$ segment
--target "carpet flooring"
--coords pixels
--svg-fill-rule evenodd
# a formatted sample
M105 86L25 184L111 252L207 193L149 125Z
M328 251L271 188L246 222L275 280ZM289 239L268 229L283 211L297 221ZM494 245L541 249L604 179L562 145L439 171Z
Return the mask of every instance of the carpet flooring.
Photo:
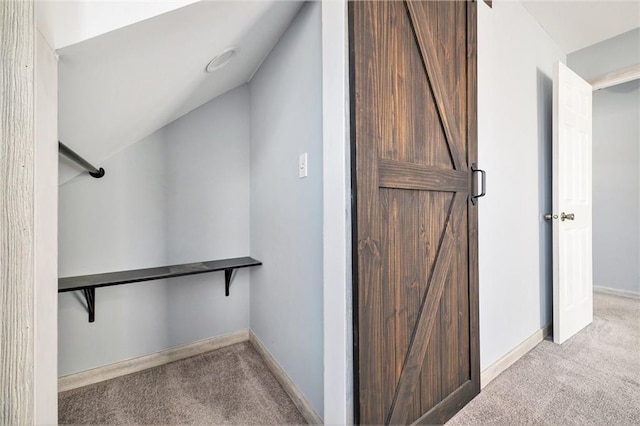
M451 426L464 425L640 425L640 300L595 293L594 299L594 322L561 346L546 339L484 388L480 394L447 423ZM301 424L305 421L250 343L245 342L201 355L93 385L61 393L59 397L59 422L66 424Z
M640 425L640 300L596 293L594 297L594 322L560 346L546 339L485 387L480 394L446 424L451 426L464 425Z
M305 420L254 348L248 341L204 354L59 394L59 423L64 424L154 424L306 424Z

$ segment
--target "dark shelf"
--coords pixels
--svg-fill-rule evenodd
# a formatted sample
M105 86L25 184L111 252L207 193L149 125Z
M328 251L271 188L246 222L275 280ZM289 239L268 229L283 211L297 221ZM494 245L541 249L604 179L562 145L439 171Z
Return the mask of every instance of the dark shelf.
M58 280L58 293L81 290L84 292L89 312L89 321L93 323L95 311L95 289L101 287L177 277L219 271L225 271L225 294L229 297L229 289L234 269L261 265L261 262L250 257L235 258L202 262L132 270L62 278Z

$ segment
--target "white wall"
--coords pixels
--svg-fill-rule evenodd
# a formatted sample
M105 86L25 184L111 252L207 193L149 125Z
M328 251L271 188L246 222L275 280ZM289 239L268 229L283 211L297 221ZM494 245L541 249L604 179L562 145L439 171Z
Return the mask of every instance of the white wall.
M566 61L564 54L519 2L494 2L492 9L480 0L478 6L478 152L479 166L487 171L487 195L479 203L479 273L481 370L485 369L535 332L552 321L552 285L550 249L551 227L542 218L551 208L551 185L552 65L557 60Z
M640 294L640 81L631 82L593 92L593 269L594 285L633 292ZM568 65L585 79L591 79L628 66L640 63L640 28L580 50L568 55Z
M569 53L567 60L569 66L584 79L591 80L600 77L605 74L640 63L640 28L638 28L600 42L585 48ZM594 94L601 93L603 90L598 90Z
M322 120L321 3L314 2L305 4L251 81L251 254L265 265L251 270L251 327L321 416L323 412L323 287ZM298 179L298 155L308 152L308 178Z
M249 254L249 91L246 84L208 103L100 164L106 171L106 176L98 180L85 175L59 187L59 269L61 277L245 256ZM59 295L59 374L65 375L249 327L249 272L245 269L236 271L229 298L224 296L224 273L213 273L96 289L96 322L88 323L83 298L74 292Z

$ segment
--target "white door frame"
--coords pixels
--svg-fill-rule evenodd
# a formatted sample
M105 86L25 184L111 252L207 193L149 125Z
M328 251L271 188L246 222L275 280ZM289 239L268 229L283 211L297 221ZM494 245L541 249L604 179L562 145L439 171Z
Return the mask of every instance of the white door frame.
M323 0L322 5L323 128L323 266L324 386L324 424L353 424L353 365L351 277L350 157L349 114L347 5L345 0Z

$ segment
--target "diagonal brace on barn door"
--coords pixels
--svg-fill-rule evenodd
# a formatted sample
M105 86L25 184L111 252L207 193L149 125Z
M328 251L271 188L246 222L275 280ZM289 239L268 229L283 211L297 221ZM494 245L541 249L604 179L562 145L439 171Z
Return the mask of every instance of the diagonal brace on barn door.
M457 123L451 122L451 118L456 116L455 115L448 96L444 89L444 79L441 72L442 66L439 62L435 48L437 46L436 41L427 25L415 25L415 22L425 17L420 17L420 11L417 10L418 6L410 1L405 2L413 31L421 53L423 63L438 111L439 118L445 133L449 150L456 170L462 170L467 161L460 148L463 146L463 139Z
M464 214L467 201L467 194L460 192L456 192L450 206L447 222L443 231L443 236L439 251L434 263L434 267L429 284L422 301L401 374L387 418L387 424L406 424L407 408L416 386L420 371L423 365L429 341L432 335L439 304L443 293L446 280L451 265L456 237Z

